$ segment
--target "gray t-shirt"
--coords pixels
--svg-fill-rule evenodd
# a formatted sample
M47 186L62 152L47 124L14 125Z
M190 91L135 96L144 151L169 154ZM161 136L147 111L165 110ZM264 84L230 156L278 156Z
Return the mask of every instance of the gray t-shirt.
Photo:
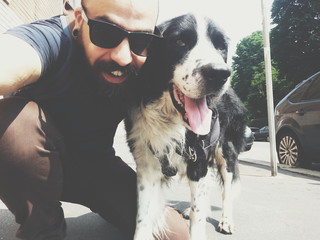
M18 92L17 95L27 97L39 103L42 108L50 114L65 137L69 145L78 148L82 148L82 151L92 151L99 152L103 154L115 154L112 147L114 135L118 124L123 118L125 113L126 104L116 99L101 99L97 93L99 88L95 81L96 75L88 65L83 52L82 48L78 46L71 36L68 28L65 16L56 16L49 19L39 21L29 24L22 25L7 31L6 33L19 37L31 45L38 53L40 57L42 65L42 71L40 79L35 83L25 87Z

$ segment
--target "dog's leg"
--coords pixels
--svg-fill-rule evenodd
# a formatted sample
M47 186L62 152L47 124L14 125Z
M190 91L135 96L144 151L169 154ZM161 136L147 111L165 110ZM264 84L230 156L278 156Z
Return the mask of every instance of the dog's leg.
M222 173L223 182L222 201L222 219L220 220L219 227L220 232L227 234L232 234L233 230L233 221L232 214L233 208L232 210L233 205L232 186L232 182L233 174L232 172L228 172L225 168L223 168L221 173Z
M190 230L191 240L207 240L206 233L206 221L208 209L208 181L208 173L205 177L201 178L198 182L194 181L189 181L190 188L191 194L190 217Z
M165 200L163 196L162 190L162 186L161 175L154 171L146 171L145 167L140 169L137 165L137 186L138 200L136 224L136 229L135 233L134 240L150 240L154 239L154 235L158 235L160 231L164 231L164 218Z
M237 170L235 164L237 163L234 161L230 161L229 164L233 167L228 166L225 157L222 152L222 148L216 148L216 160L218 167L218 171L221 177L222 185L222 217L219 224L219 231L225 234L232 234L234 230L234 226L232 214L233 210L233 200L235 193L235 187L239 184L235 184L234 174ZM230 145L228 148L230 149Z

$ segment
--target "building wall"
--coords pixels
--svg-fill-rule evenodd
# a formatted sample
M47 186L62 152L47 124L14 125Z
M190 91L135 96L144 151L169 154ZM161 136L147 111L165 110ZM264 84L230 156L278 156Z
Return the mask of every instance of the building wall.
M50 17L62 13L63 0L0 0L0 32L4 32L7 29L18 25L24 23L28 23L36 20Z

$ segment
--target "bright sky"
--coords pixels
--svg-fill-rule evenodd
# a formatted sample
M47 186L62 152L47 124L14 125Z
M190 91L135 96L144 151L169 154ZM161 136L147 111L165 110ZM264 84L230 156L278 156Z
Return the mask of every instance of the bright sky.
M253 31L262 30L262 19L261 0L160 0L160 8L159 23L165 20L182 14L188 12L199 12L208 15L218 23L224 29L231 40L230 47L230 56L234 54L236 48L236 44L243 38L250 35ZM269 10L272 4L273 0L265 0Z

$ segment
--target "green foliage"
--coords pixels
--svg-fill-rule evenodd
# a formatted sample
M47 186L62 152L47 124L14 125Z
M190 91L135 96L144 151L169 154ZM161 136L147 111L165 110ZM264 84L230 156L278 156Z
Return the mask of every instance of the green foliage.
M288 80L287 85L290 90L292 88L304 79L320 70L320 0L275 0L272 9L272 13L273 23L277 25L271 30L271 38L272 58L276 61L280 71L280 75Z
M258 63L263 61L263 40L261 30L253 33L249 36L245 38L237 45L236 54L233 58L233 68L234 74L232 78L233 80L232 85L242 101L246 103L247 102L251 84L252 77L255 73L253 68Z
M267 102L266 87L265 68L263 48L263 37L261 31L257 31L240 41L240 42L237 46L236 54L233 58L233 66L232 86L240 98L244 103L248 111L250 119L267 119ZM283 97L283 92L286 87L283 80L278 78L279 72L274 63L272 70L272 75L274 87L274 92L275 104Z
M272 73L274 102L275 104L300 82L320 70L320 0L274 0L272 11L273 22L275 25L270 34L271 40ZM235 90L247 108L251 119L262 121L267 118L266 88L264 60L263 51L263 36L260 30L241 40L237 47L236 54L233 58L233 67L232 85Z

